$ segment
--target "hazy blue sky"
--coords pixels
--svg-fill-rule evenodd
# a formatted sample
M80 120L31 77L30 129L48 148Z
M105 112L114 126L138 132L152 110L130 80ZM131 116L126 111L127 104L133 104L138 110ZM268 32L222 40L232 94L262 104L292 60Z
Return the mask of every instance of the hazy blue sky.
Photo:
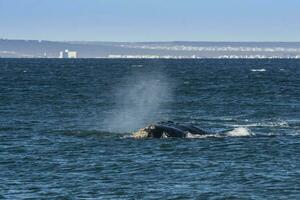
M0 38L61 40L134 41L169 41L178 40L201 41L300 41L300 0L0 0Z

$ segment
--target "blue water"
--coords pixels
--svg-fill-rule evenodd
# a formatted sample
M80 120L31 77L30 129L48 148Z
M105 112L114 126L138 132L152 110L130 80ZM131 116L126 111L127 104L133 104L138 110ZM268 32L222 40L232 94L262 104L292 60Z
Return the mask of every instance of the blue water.
M45 59L0 59L0 198L7 199L206 199L300 199L300 60L121 60L89 59L67 60ZM164 120L191 123L214 132L227 131L231 134L223 137L216 137L177 139L145 139L137 140L130 137L131 133L151 123Z

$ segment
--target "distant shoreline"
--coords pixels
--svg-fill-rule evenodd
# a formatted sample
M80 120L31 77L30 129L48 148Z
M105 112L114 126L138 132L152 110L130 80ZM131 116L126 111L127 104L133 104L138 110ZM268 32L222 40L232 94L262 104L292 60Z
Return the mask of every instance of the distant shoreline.
M60 52L73 52L76 58L94 58L123 59L208 59L206 58L215 59L300 59L300 42L188 42L181 41L169 42L79 42L61 42L37 40L16 40L0 39L0 58L55 58L62 57Z
M38 59L57 60L86 60L90 59L95 60L300 60L300 58L62 58L64 59L58 58L48 58L30 57L0 57L0 59L21 59L19 60L26 59L26 60L33 59Z

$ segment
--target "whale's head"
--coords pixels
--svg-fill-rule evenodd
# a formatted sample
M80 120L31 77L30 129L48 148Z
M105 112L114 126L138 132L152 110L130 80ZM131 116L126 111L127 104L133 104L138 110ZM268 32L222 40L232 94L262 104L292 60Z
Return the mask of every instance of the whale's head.
M156 125L150 125L146 127L141 129L134 133L133 132L133 137L138 139L143 138L151 137L152 138L161 138L163 134L164 131L163 130L160 126Z

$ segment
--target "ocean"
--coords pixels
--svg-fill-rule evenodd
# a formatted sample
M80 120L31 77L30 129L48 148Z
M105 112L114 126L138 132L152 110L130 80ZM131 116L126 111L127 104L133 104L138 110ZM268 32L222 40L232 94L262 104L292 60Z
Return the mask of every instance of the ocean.
M195 60L137 59L0 59L0 199L300 199L300 60L264 59L199 59ZM130 136L133 132L152 123L169 120L181 123L191 123L202 128L216 133L226 131L226 135L211 135L204 137L149 139L135 139Z

